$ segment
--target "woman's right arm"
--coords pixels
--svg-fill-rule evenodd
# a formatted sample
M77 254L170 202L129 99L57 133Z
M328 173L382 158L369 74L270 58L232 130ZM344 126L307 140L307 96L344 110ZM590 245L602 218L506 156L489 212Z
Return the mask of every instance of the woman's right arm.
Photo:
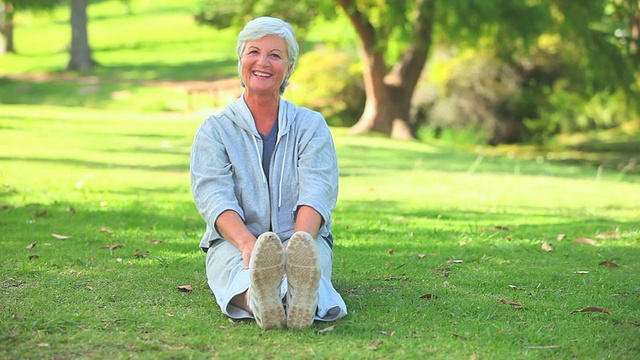
M245 225L242 216L243 212L235 195L233 173L233 168L227 155L227 150L215 128L215 118L209 118L199 128L194 139L191 156L191 181L192 191L196 207L202 217L211 229L215 231L217 237L226 239L238 248L242 253L245 267L248 267L250 255L256 239L249 231Z
M230 210L226 210L219 215L216 221L216 226L221 235L235 246L241 251L245 269L249 269L249 260L255 244L256 238L251 234L238 214L234 211Z

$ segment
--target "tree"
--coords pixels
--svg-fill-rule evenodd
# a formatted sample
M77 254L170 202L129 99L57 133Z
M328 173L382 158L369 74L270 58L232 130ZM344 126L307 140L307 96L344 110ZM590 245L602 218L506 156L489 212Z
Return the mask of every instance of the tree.
M15 51L13 40L13 32L14 22L13 24L14 11L13 7L11 3L0 3L0 55L16 52Z
M15 0L13 1L4 1L0 2L0 55L16 52L14 44L14 40L13 36L14 32L14 18L16 12L29 11L46 11L54 8L63 0Z
M348 16L361 41L363 72L366 95L365 109L359 120L350 130L354 134L371 131L378 132L397 138L414 138L408 122L412 96L419 78L427 60L432 41L432 35L436 0L367 2L350 0L335 0ZM389 45L394 36L400 35L400 39L394 39L406 43L404 52L392 66L387 66L386 59Z
M88 4L88 0L71 0L71 11L70 22L72 30L71 52L69 61L67 66L67 70L86 70L98 64L92 59L92 51L89 45L87 26L87 15L86 11Z
M546 37L555 40L556 58L579 79L563 90L578 94L582 97L603 96L602 91L616 92L623 88L630 94L632 84L636 81L638 62L632 62L627 54L637 56L638 34L638 0L593 0L582 2L571 0L543 0L533 1L511 0L454 0L438 2L434 0L331 0L337 7L345 12L359 38L366 95L365 108L357 123L351 129L351 133L377 132L400 138L414 138L409 122L413 96L418 81L428 59L433 42L455 49L477 48L516 69L524 80L531 79L523 93L546 97L557 79L553 76L546 76L550 82L540 84L535 81L539 68L529 68L530 60L544 52L538 47L540 39ZM526 109L516 109L495 129L502 133L495 137L495 141L520 141L525 119L531 115L533 101L529 101ZM276 17L282 9L272 0L251 0L251 6L243 6L244 2L227 0L237 18L260 15L256 10L258 4L272 4ZM297 6L305 3L311 14L315 13L314 6L328 6L321 0L295 2ZM628 50L615 43L614 33L624 34L619 40L628 43ZM225 12L217 21L227 23ZM608 18L604 11L607 6L613 17ZM498 111L504 110L503 104L495 104ZM284 9L285 21L289 10ZM543 70L555 71L551 66ZM290 7L290 2L280 2Z

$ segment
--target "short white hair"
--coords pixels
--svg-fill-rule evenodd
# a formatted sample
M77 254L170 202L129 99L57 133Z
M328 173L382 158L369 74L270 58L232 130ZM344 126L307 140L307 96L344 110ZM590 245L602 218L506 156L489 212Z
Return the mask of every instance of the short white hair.
M293 28L286 22L280 19L266 16L256 18L248 22L238 36L236 50L238 57L238 72L241 78L241 86L245 86L242 80L241 63L240 59L248 41L255 41L269 35L274 35L284 39L287 46L288 62L290 66L290 70L284 80L280 88L280 94L283 94L285 89L289 83L289 79L295 67L299 54L299 47L295 37Z

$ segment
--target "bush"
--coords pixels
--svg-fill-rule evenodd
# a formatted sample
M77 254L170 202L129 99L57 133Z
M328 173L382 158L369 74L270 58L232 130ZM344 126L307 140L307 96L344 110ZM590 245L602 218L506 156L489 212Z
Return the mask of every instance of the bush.
M284 96L299 106L304 106L322 113L331 126L350 126L356 123L364 108L365 95L361 69L357 58L353 58L348 54L342 51L329 51L322 49L304 53L300 58Z
M493 143L501 143L518 142L522 140L522 122L517 119L518 102L521 97L520 75L511 67L490 56L477 53L473 51L467 51L459 57L442 61L436 61L434 66L426 74L427 82L422 81L415 93L423 99L415 99L413 112L416 116L413 121L418 127L425 126L436 129L462 130L476 127L478 135L483 134L486 138L477 140ZM434 86L441 91L434 91Z

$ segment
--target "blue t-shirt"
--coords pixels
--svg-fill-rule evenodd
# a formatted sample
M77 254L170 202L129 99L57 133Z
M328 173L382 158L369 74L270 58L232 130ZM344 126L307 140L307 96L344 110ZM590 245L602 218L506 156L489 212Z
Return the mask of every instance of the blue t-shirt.
M276 144L278 131L278 123L277 120L268 135L264 135L260 133L260 135L263 141L263 145L262 164L263 170L267 179L269 179L269 170L271 158L273 152Z

